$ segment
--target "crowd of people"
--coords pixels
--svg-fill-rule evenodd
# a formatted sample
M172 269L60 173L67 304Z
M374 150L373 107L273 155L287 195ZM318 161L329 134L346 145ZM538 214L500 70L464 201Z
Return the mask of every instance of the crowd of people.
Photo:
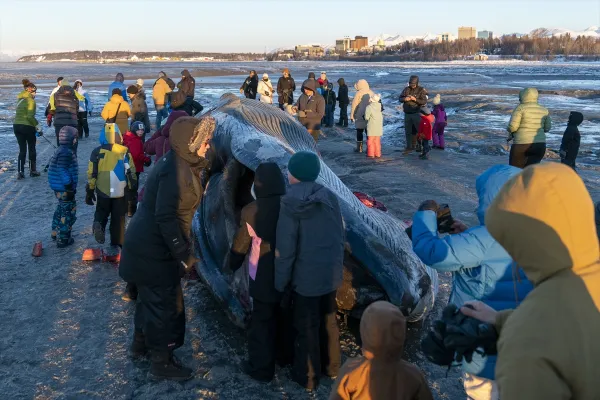
M433 270L452 273L452 289L449 301L467 315L493 327L498 336L497 354L477 354L462 363L464 388L469 399L594 399L600 397L594 378L600 375L600 347L593 344L600 331L600 253L591 198L575 169L583 114L572 111L559 153L564 166L554 163L539 164L546 152L545 135L551 128L550 112L539 104L536 88L522 90L507 129L512 143L508 165L495 165L476 179L479 225L470 228L454 218L444 232L440 228L441 214L448 222L449 209L433 200L423 202L413 217L411 237L414 253ZM432 399L424 374L416 366L401 360L407 321L398 308L384 301L372 303L364 312L360 324L363 354L342 364L337 317L336 292L342 282L345 238L344 225L337 196L317 181L322 166L318 155L303 150L289 157L287 178L275 163L261 163L254 172L253 201L241 210L240 223L222 273L231 274L248 258L253 309L248 334L248 359L241 368L251 378L268 383L274 377L276 365L291 365L291 378L306 389L315 390L324 376L335 380L330 399ZM151 131L143 79L126 88L122 73L109 85L107 102L100 114L105 122L99 136L99 145L89 155L85 203L96 208L92 228L95 241L104 245L108 223L111 247L121 249L119 275L128 283L124 298L136 301L131 355L135 358L150 356L152 377L185 381L194 375L192 369L183 366L173 354L185 339L185 314L181 278L190 273L198 259L191 232L192 217L202 200L216 120L210 116L193 117L203 109L194 96L195 80L186 69L177 85L161 71L151 93L157 111L155 132L146 140ZM299 122L317 142L323 126L332 127L336 103L340 109L339 127L347 127L349 118L356 128L357 152L363 152L365 132L367 157L380 158L384 121L382 96L372 91L366 80L359 80L351 103L344 78L339 78L337 96L324 71L318 80L312 72L302 84L300 97L294 102L295 82L287 68L274 88L267 73L260 80L252 70L239 91L249 98L273 105L276 92L280 109L297 114ZM74 243L71 230L76 220L76 197L78 182L77 141L90 136L87 118L94 110L80 79L72 86L61 76L46 108L48 126L54 123L57 147L48 167L48 181L58 203L52 221L51 237L61 249ZM405 118L405 154L418 151L421 159L428 159L431 147L444 150L447 116L439 94L432 99L433 111L427 106L428 96L417 76L411 76L400 97ZM23 179L26 155L29 150L30 176L37 177L35 137L44 133L36 117L36 85L23 79L23 91L18 94L14 130L19 146L18 179ZM155 158L144 188L139 191L140 173L152 164L152 154ZM126 217L132 218L126 231Z

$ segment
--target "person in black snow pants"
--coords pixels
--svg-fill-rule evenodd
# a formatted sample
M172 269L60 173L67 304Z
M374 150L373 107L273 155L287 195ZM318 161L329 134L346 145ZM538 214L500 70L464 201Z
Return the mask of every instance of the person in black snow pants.
M66 79L63 79L60 88L53 96L50 100L51 110L54 116L54 122L57 145L57 147L60 146L59 137L59 133L62 127L67 126L71 126L77 129L79 125L78 117L79 107L79 97L85 100L83 96L81 96L77 93ZM77 151L77 146L74 147L75 151Z
M41 175L36 168L36 131L42 134L42 128L35 117L36 111L36 105L35 98L37 90L36 86L27 79L22 80L24 89L17 97L16 114L13 124L13 128L19 147L17 180L24 179L25 160L27 155L27 151L29 151L30 173L30 177L37 177Z
M258 78L255 70L251 70L249 75L244 82L240 89L240 93L244 94L246 98L252 99L256 99L258 83Z
M127 230L119 267L119 274L126 282L136 285L138 292L134 321L134 336L130 354L134 358L141 358L150 350L151 361L150 374L153 378L183 381L193 377L193 370L182 365L172 352L183 345L185 336L185 309L182 289L180 281L183 276L192 270L197 260L191 235L192 221L203 194L201 175L209 163L206 158L215 128L215 120L211 117L196 118L192 117L180 117L171 125L170 150L156 162L146 181L143 201L131 220Z
M333 90L333 83L326 83L328 84L323 92L323 96L325 100L325 115L323 119L323 125L327 127L333 127L335 106L336 104L336 94Z
M290 74L289 69L285 68L283 71L283 76L279 78L277 86L278 100L279 105L280 109L285 110L285 106L293 104L294 96L294 92L296 89L295 81Z
M576 159L580 146L580 141L581 137L579 132L578 127L583 122L584 118L583 113L572 111L569 116L568 124L563 136L560 149L561 162L571 167L576 171Z
M420 119L420 111L421 107L425 106L427 102L427 90L419 85L419 77L415 75L410 77L408 86L402 92L399 99L403 106L403 110L405 114L405 138L406 142L404 154L408 154L412 151L417 149L417 134L419 129Z
M348 111L347 111L349 103L348 88L345 82L344 78L339 78L337 82L338 82L339 87L337 99L339 105L340 111L340 115L339 122L335 125L339 126L348 127Z

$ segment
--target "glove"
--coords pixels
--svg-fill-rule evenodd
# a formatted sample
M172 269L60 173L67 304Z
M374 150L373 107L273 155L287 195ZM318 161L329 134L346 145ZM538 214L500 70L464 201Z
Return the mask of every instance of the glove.
M42 136L43 134L43 130L40 124L38 123L36 126L36 133L37 131L40 135L38 136Z
M429 210L433 211L437 213L437 212L439 208L438 204L433 200L426 200L419 206L418 211L424 211Z
M89 188L89 185L86 185L86 194L85 203L89 205L95 205L96 198L95 191L94 189Z
M147 158L144 163L145 168L146 167L149 167L151 164L152 163L151 158Z
M298 111L298 116L302 118L306 117L306 112L304 111Z
M47 124L49 128L52 124L53 115L52 114L48 114L47 119Z
M89 111L89 117L92 117L92 111Z
M559 154L561 159L562 159L566 158L567 154L568 153L564 150L560 150Z

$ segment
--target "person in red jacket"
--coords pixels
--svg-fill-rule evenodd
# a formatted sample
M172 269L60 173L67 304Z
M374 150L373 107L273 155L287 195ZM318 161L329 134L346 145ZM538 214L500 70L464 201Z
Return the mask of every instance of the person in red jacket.
M134 162L138 183L140 174L144 170L144 166L150 166L151 162L150 157L146 156L144 152L142 138L145 133L145 125L140 121L135 121L131 124L130 131L126 132L123 139L123 143L129 150ZM128 216L132 218L137 209L137 191L128 193Z
M429 141L432 140L433 130L433 126L435 119L430 110L426 106L422 106L420 110L420 115L421 113L419 128L417 138L420 144L422 151L420 159L426 160L429 158L430 146Z

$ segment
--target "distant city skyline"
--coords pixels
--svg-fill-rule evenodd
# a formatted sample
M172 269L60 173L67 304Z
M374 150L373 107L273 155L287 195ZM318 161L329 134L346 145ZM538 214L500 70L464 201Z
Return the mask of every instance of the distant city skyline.
M335 45L335 40L347 36L363 35L371 38L384 33L412 36L450 32L457 36L458 26L473 26L479 31L486 30L494 32L495 36L512 33L527 33L536 28L563 28L576 31L600 25L600 0L503 0L499 1L455 0L416 2L385 0L360 1L348 0L315 1L311 0L295 1L267 0L246 1L236 0L172 0L168 2L151 0L84 0L55 0L49 8L46 0L24 0L18 1L0 0L3 11L0 17L0 53L17 55L78 50L184 51L231 52L262 52L277 48L292 48L298 44L314 44ZM308 9L310 18L306 19Z

